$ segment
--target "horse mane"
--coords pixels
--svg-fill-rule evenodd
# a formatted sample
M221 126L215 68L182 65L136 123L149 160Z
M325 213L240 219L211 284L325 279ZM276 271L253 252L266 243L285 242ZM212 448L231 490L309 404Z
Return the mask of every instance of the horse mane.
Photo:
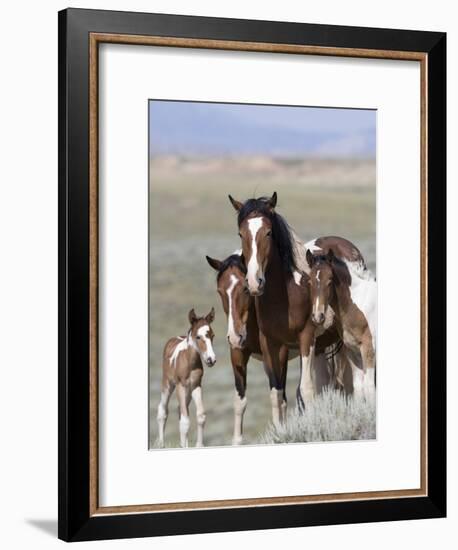
M268 218L271 222L272 226L272 238L276 244L282 263L284 270L291 275L294 271L298 270L297 265L295 251L295 240L291 228L283 217L272 209L268 197L261 197L246 200L238 212L238 223L239 227L245 219L253 213L257 213Z
M228 268L233 267L238 268L245 275L247 271L242 256L234 253L223 260L220 268L217 275L217 282L223 274Z
M337 284L344 284L350 287L352 279L350 271L346 262L335 256L332 262L333 273Z

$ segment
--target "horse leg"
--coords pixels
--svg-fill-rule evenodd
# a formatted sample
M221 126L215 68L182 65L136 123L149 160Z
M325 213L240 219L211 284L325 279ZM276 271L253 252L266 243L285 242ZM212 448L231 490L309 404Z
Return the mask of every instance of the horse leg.
M299 410L303 411L305 404L313 398L315 394L312 372L315 347L315 328L310 319L299 336L299 342L301 357L301 374L298 392L298 402Z
M286 384L287 375L288 361L288 357L283 371L282 381L283 389L282 403L281 401L280 409L282 422L286 425L287 421L287 407Z
M328 387L333 379L333 375L331 374L327 359L324 352L317 354L315 350L313 361L313 367L314 375L313 384L314 390L316 394L321 394L324 388Z
M243 350L231 348L231 360L233 369L235 386L234 397L234 428L232 444L235 445L241 445L243 440L243 419L247 404L246 391L246 385L247 363L251 354Z
M189 410L188 406L189 402L189 391L187 386L179 382L176 389L179 403L180 418L179 422L180 434L180 443L182 447L188 447L188 435L190 423L189 414Z
M337 353L335 358L337 367L336 366L338 387L346 395L352 395L354 391L353 378L353 374L352 369L351 362L348 356L347 348L343 345Z
M159 440L159 446L164 448L164 438L165 428L167 420L168 414L168 406L170 398L174 390L174 385L167 380L164 380L162 386L161 397L157 412L157 417Z
M200 385L197 385L192 391L192 398L196 407L197 433L196 447L203 447L203 434L206 418L206 416L202 398L202 389Z
M280 427L283 422L282 409L282 405L285 395L284 385L286 381L286 376L285 371L287 366L288 354L288 349L286 345L280 344L269 339L260 331L260 344L264 362L264 367L269 380L271 404L272 408L272 419L273 423L276 427Z
M375 394L375 352L370 334L365 334L360 347L364 373L363 388L364 394L368 397Z

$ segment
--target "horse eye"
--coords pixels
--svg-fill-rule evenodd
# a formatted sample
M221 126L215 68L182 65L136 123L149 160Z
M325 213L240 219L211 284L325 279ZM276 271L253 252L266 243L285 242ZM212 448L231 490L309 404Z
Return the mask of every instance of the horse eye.
M240 232L239 231L238 235L241 239L242 237L242 236Z
M270 237L272 233L270 229L266 234L267 237Z
M199 336L197 336L196 339L199 340L202 338Z

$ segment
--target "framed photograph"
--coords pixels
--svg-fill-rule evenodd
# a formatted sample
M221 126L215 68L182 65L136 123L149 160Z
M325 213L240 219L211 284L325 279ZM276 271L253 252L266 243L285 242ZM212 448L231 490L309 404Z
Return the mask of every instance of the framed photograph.
M69 541L444 517L446 512L446 351L445 242L446 36L442 33L73 9L59 12L59 538Z

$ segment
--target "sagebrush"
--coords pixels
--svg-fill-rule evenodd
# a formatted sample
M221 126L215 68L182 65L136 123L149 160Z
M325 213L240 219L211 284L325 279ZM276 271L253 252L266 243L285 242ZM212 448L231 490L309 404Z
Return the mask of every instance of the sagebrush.
M375 398L345 396L342 392L331 390L325 390L313 400L306 404L304 412L300 414L296 409L288 414L287 423L279 427L270 424L266 430L260 437L260 443L269 444L334 441L363 440L374 439L376 435L376 409Z

